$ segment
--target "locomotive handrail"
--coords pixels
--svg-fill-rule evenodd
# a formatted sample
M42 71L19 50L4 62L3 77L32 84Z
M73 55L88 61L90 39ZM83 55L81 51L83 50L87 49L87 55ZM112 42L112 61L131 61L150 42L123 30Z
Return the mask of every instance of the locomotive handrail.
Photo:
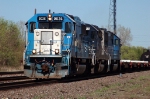
M30 57L62 57L62 55L43 55L45 54L41 55L42 54L38 55L30 55Z
M109 57L108 62L108 67L107 71L111 71L110 70L111 59L111 55L105 51L104 51L108 56Z
M29 45L29 42L28 42L25 48L24 52L28 51L27 50L27 46Z

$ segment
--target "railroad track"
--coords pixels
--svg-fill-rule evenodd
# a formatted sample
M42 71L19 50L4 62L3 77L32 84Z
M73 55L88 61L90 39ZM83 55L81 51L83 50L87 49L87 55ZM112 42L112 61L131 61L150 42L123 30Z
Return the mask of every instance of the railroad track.
M3 90L10 90L19 88L23 88L37 86L49 84L64 83L73 82L75 81L86 80L98 78L112 76L118 75L118 78L120 73L106 73L108 74L95 75L83 76L79 76L71 77L63 79L57 80L59 79L45 79L37 81L35 79L31 79L27 78L24 76L19 76L18 78L12 77L3 78L3 80L7 80L5 79L10 78L12 80L14 81L10 82L9 81L5 83L0 83L0 91ZM133 71L131 72L122 72L122 74L127 73L141 72L139 71ZM123 79L124 77L122 76L121 78ZM20 77L20 81L19 79Z
M5 90L10 90L20 88L24 88L36 86L44 85L49 84L53 84L57 83L57 80L50 80L50 79L39 82L38 80L38 82L33 79L30 79L26 81L20 81L16 82L6 83L0 84L0 91Z
M77 81L86 80L94 79L104 77L112 76L119 75L119 73L109 73L105 74L101 74L97 75L93 74L88 76L76 76L72 78L68 77L70 78L67 78L59 80L59 83L65 83Z
M65 83L70 82L76 81L85 80L92 79L104 77L113 76L118 75L118 77L122 78L120 79L127 78L122 75L127 73L129 73L127 74L138 72L146 71L150 71L150 70L135 70L137 71L132 71L124 72L126 71L122 72L117 72L111 73L101 74L95 75L97 74L90 75L86 76L88 75L84 76L76 76L72 78L69 77L64 79L59 80L60 83L64 83L67 82ZM120 76L120 74L121 74L121 75Z
M64 83L66 83L76 81L85 80L97 78L101 77L105 77L109 75L91 75L87 77L85 76L78 76L70 78L60 79L44 79L37 81L34 79L26 79L25 81L21 81L17 79L16 81L16 79L14 80L15 77L12 77L13 81L12 82L0 83L0 91L3 90L10 90L19 88L23 88L37 86L49 84ZM25 77L23 76L19 78ZM4 80L6 79L5 77ZM117 76L117 73L116 74Z
M49 84L64 83L72 82L77 81L84 80L93 79L101 77L105 77L109 75L111 76L114 75L118 75L118 73L113 73L115 74L109 74L105 75L107 74L103 75L91 75L87 77L85 76L76 76L71 78L59 79L45 79L36 81L35 79L29 79L24 81L20 81L18 80L14 82L13 80L13 82L1 83L0 84L0 91L5 90L10 90L20 88L25 88L29 87L38 86Z
M13 76L9 77L0 77L0 82L4 81L17 80L30 79L28 77L24 76Z
M21 75L19 75L18 76L14 74L18 74L23 74L23 71L16 71L18 72L14 71L16 72L0 72L1 77L0 78L0 91L3 90L10 90L20 88L29 87L34 86L38 86L42 84L50 84L52 81L50 79L44 80L40 82L41 81L36 81L35 79L31 79L23 75L19 76ZM7 76L4 75L9 75L9 77Z
M23 74L25 72L23 71L15 71L11 72L0 72L0 75L4 75L17 74Z

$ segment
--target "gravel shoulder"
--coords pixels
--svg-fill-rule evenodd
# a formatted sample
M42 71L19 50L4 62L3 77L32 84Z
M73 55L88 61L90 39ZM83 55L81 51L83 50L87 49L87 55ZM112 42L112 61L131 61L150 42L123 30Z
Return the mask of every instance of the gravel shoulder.
M119 76L119 73L118 75L105 77L98 78L86 80L77 81L73 82L61 83L50 84L35 86L33 87L21 88L10 90L4 91L0 91L0 98L16 98L21 99L19 98L26 99L149 99L150 97L150 71L140 71L142 72L127 73L122 75L122 77Z

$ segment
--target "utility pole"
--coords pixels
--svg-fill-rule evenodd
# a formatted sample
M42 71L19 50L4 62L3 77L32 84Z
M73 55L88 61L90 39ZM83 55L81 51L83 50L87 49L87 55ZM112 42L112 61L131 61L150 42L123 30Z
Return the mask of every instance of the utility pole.
M109 16L108 29L109 31L113 31L115 35L116 33L117 35L116 28L116 0L110 0L109 11Z

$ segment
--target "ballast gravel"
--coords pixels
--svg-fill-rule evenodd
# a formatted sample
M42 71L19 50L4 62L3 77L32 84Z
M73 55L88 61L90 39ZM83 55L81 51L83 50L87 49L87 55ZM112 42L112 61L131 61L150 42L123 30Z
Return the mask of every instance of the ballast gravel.
M119 73L118 75L104 77L91 79L78 81L63 83L57 83L42 85L41 84L38 86L25 87L21 88L6 90L0 90L0 99L102 99L102 98L106 99L106 97L104 96L93 97L91 94L97 90L101 89L101 87L106 86L110 84L117 83L124 83L129 80L137 77L141 75L150 75L150 71L143 71L139 72L129 73L124 74L120 77ZM111 99L111 97L107 98L110 99Z

